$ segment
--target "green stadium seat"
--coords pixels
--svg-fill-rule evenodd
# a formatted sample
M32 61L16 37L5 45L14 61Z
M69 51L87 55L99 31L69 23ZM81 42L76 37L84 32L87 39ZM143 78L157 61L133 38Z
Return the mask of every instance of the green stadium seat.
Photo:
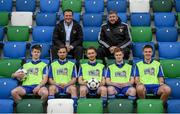
M176 60L170 59L172 60L160 60L160 62L162 66L165 77L171 78L175 78L180 77L180 69L179 71L180 65L180 60Z
M43 113L44 112L43 105L43 101L39 99L24 99L22 100L17 103L16 112L19 113Z
M78 102L77 113L90 113L103 114L103 110L102 101L101 99L79 99Z
M178 17L178 24L180 27L180 13L177 13Z
M148 42L152 41L152 32L151 27L131 27L131 31L132 39L133 42Z
M132 100L124 99L112 99L114 100L109 100L108 103L108 112L111 113L133 113L134 108L133 105L133 101Z
M81 59L80 62L80 64L87 63L88 61L88 59ZM99 63L103 63L103 61L99 59L97 59L98 64Z
M99 44L98 42L90 41L85 41L83 42L83 46L86 50L88 47L93 47L97 49L100 45Z
M18 70L21 66L22 60L18 59L1 59L0 62L0 77L9 78L11 78L12 73L13 73Z
M153 0L152 3L152 7L154 12L171 12L172 10L173 4L172 0Z
M0 12L0 26L4 26L8 25L9 21L9 13L7 12Z
M137 113L163 113L163 104L162 100L158 99L140 99L138 100L137 101Z
M29 39L29 28L26 26L9 26L7 32L7 40L10 41L17 41L22 42L30 40Z
M81 12L82 8L82 0L62 0L62 9L63 11L67 9L70 9L74 12Z

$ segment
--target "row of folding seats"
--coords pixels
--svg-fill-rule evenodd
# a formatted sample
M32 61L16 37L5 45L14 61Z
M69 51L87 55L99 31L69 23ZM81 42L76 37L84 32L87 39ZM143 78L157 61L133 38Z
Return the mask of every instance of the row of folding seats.
M129 4L130 12L148 12L150 11L151 1L152 3L152 7L154 12L171 12L173 7L173 1L171 0L129 0ZM58 12L60 7L60 4L62 4L62 10L64 10L68 8L72 9L75 12L81 12L82 8L82 0L62 0L62 3L60 3L60 0L40 0L40 11L43 12ZM104 12L104 8L105 4L104 5L104 0L85 0L84 3L85 11L89 13L97 13ZM36 9L36 0L16 0L16 11L27 11L34 12ZM107 10L115 10L118 12L126 12L128 4L127 6L127 0L108 0L107 3ZM11 12L13 7L13 0L1 0L0 5L0 11L7 11ZM175 0L175 7L177 12L179 12L180 10L179 3L180 5L180 0Z

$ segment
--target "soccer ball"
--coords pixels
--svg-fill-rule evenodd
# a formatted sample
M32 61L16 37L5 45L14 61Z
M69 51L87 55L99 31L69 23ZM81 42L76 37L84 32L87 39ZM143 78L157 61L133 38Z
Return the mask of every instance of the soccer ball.
M20 81L22 81L26 79L27 75L27 71L24 69L19 69L15 72L18 73L24 73L25 74L23 78L17 77L16 79Z
M87 86L90 90L97 90L100 85L100 83L97 79L93 78L88 81Z

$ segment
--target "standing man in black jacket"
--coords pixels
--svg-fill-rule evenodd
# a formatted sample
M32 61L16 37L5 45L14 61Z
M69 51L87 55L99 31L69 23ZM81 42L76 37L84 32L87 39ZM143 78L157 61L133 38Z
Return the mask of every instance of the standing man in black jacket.
M58 58L57 54L59 45L60 46L66 46L69 53L69 54L73 55L74 58L78 61L82 58L83 52L82 41L83 43L83 34L81 26L74 20L73 19L73 11L69 9L68 9L63 12L64 18L65 19L61 21L56 25L53 36L53 42L52 53L52 57L53 59L57 59Z
M116 47L122 48L124 52L124 59L128 59L129 57L130 52L131 38L130 32L127 24L120 21L122 20L118 17L116 12L114 11L110 11L109 14L108 18L108 22L102 25L98 41L102 47L101 47L97 50L98 54L98 58L103 59L105 58L103 57L107 57L113 54Z

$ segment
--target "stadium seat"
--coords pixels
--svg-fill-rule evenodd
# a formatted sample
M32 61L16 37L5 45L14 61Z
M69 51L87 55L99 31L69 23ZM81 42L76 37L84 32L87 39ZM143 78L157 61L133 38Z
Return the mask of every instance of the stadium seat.
M83 27L83 32L84 36L83 40L86 41L98 41L98 36L100 31L100 27Z
M80 62L80 64L88 63L89 60L87 59L81 59ZM99 63L103 63L104 62L100 59L95 60Z
M62 0L62 9L63 11L67 9L70 9L74 12L81 12L82 8L82 0Z
M55 26L56 24L56 13L42 13L38 12L36 15L36 25L39 26Z
M33 42L46 43L50 43L51 44L52 43L52 39L53 35L54 27L46 26L36 26L34 27L33 28L32 36L33 38Z
M73 13L73 19L77 21L79 24L80 22L80 13ZM64 19L64 18L63 14L60 14L60 21Z
M177 13L178 17L178 21L177 19L178 22L179 27L180 25L180 13Z
M43 107L43 100L39 99L24 99L20 100L17 104L16 111L18 113L43 113L44 112Z
M60 4L60 0L40 0L40 12L50 13L54 13L59 12Z
M166 78L165 81L166 84L170 86L171 89L171 93L169 98L174 99L180 99L180 91L179 93L180 89L180 78Z
M126 12L127 8L127 1L125 0L107 0L107 10L108 12L112 10L118 12L118 13L121 12Z
M154 12L171 12L173 7L173 1L171 0L152 0L152 8Z
M159 55L160 59L179 59L180 57L180 43L178 42L158 42L158 47Z
M143 57L143 47L148 44L149 46L150 44L153 48L153 58L155 54L155 49L154 42L139 42L137 43L133 43L133 47L132 50L133 54L133 58L138 58L142 59Z
M166 59L164 60L160 60L160 62L162 66L165 77L171 78L175 78L180 77L180 69L179 71L180 65L180 60L178 60L168 59L170 60Z
M36 0L16 0L16 11L24 11L35 12L36 6Z
M3 52L3 56L7 58L25 58L26 54L26 42L6 42L4 43Z
M4 27L0 27L0 42L2 42L4 37L4 33L5 35L4 31Z
M4 26L8 25L9 21L9 13L7 12L0 12L0 26Z
M12 10L13 4L13 0L1 0L0 3L0 11L4 11L11 12Z
M131 22L131 26L150 26L151 22L151 18L150 13L132 13L130 17Z
M118 17L120 18L122 22L127 23L127 17L126 13L117 13Z
M150 1L148 0L129 0L129 3L130 13L148 13L150 10Z
M13 90L16 86L17 88L18 83L17 80L9 78L0 78L0 91L1 89L0 94L0 99L10 99L11 97L11 90Z
M178 31L176 27L160 27L156 28L156 40L159 42L176 42L178 39Z
M10 41L15 41L22 42L30 40L29 39L29 34L30 36L29 32L29 28L26 26L10 26L8 27L7 28L7 40Z
M99 45L100 46L98 42L96 41L83 41L83 46L86 50L88 47L93 47L97 49L98 49Z
M74 111L73 104L73 100L71 99L50 99L49 101L48 99L47 113L49 114L53 113L60 114L73 114L73 109Z
M79 99L78 102L77 113L94 113L103 114L103 110L102 101L101 99Z
M43 59L51 57L50 56L50 49L51 47L49 43L33 43L32 42L31 47L37 44L38 44L42 47L41 54L40 58ZM31 49L30 48L30 50L31 50Z
M172 100L168 100L167 103L167 111L169 114L174 113L180 113L180 100L178 99L170 99Z
M92 26L90 27L94 26L99 27L102 25L103 18L102 20L102 14L92 13L87 13L83 14L83 26Z
M103 13L104 11L104 0L85 0L84 2L85 8L85 12L88 13Z
M171 13L154 13L154 22L156 27L171 27L175 26L175 20L176 22L175 17L175 16L173 12Z
M163 104L162 100L158 99L141 99L137 100L137 112L140 113L163 113Z
M11 25L14 26L32 26L33 20L32 15L33 17L33 13L31 12L12 12L11 15Z
M180 12L180 0L175 0L175 6L176 12Z
M148 42L152 41L152 32L151 27L131 27L131 31L132 41L135 42Z
M13 73L18 70L21 66L22 60L18 59L1 59L0 62L0 77L3 78L11 78L12 73Z
M112 99L114 100L109 100L108 103L108 112L111 113L133 113L134 108L133 103L133 101L132 100L124 99Z
M10 99L0 99L0 113L2 114L6 113L11 114L13 114L14 108L14 104L13 106L14 102L14 101Z

